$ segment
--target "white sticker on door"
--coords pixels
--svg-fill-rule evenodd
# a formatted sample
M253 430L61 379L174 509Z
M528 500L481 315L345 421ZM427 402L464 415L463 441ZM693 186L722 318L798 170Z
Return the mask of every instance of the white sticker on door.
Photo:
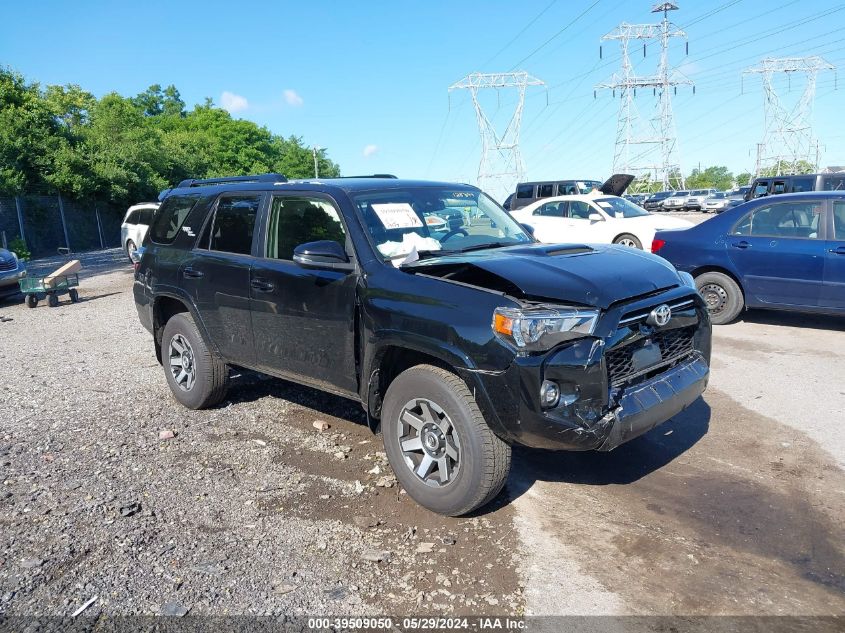
M418 228L423 226L422 220L408 203L373 203L372 207L386 229Z

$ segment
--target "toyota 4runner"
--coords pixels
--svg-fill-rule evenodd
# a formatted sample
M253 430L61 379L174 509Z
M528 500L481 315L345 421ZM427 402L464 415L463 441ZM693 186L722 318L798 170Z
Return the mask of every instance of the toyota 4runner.
M134 294L140 321L153 335L155 351L175 400L192 409L211 407L225 398L230 366L245 367L361 401L373 431L380 429L389 461L402 487L420 504L439 513L458 516L486 504L503 488L510 465L512 443L548 449L608 451L671 418L698 398L708 383L711 331L707 310L691 279L657 256L615 245L543 245L478 188L467 185L373 178L294 181L273 175L184 182L167 192L136 258ZM454 229L447 219L457 209L468 222Z

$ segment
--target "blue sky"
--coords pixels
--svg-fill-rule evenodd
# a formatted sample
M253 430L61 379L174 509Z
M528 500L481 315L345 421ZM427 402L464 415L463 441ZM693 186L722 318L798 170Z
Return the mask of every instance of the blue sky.
M541 0L468 2L426 1L237 2L55 2L35 1L6 3L0 62L43 84L78 84L99 96L111 91L132 96L154 83L176 85L189 106L209 97L238 116L265 125L277 134L302 136L307 144L325 147L346 173L392 172L400 176L475 181L481 149L476 121L468 91L446 92L449 86L470 73L524 70L545 81L548 89L529 88L523 118L521 146L528 178L603 178L611 173L618 101L606 92L593 97L593 85L606 80L619 68L618 48L607 42L599 60L599 39L621 23L657 22L649 1L611 0ZM765 56L821 55L845 71L845 3L822 0L719 0L695 2L680 0L671 20L688 32L689 56L678 39L671 48L671 59L697 86L695 96L689 88L679 88L674 107L684 172L698 165L724 164L736 172L753 168L755 147L763 132L763 91L758 77L741 78L740 72ZM845 137L840 118L845 104L845 72L840 72L836 91L833 72L819 75L814 126L823 146L821 164L845 164ZM514 93L485 94L484 108L501 128L513 108ZM659 54L654 44L643 59L641 49L631 56L637 73L653 73ZM786 101L798 99L801 85L779 82ZM643 114L653 111L651 95L640 95L636 101Z

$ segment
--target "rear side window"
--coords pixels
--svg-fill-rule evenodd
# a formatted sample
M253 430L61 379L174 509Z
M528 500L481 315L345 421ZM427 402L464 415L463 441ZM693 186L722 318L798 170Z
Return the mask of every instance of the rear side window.
M323 240L336 241L344 247L346 236L339 212L330 202L320 197L274 197L270 212L266 245L266 256L273 259L292 260L294 249L301 244Z
M138 222L139 211L135 210L128 214L125 220L125 224L137 224Z
M565 182L558 185L558 191L557 195L573 195L577 193L577 189L574 182Z
M805 202L777 204L761 207L746 215L734 228L733 235L740 235L791 238L818 239L819 219L822 211L821 205Z
M833 211L834 234L836 240L845 240L845 202L834 202Z
M254 230L255 224L261 201L261 195L250 195L248 196L238 196L224 197L219 200L214 216L210 239L210 250L247 255L251 253Z
M813 191L815 186L815 178L794 178L792 181L791 192L800 192Z
M550 202L545 204L544 204L534 211L533 215L552 217L565 217L568 202Z
M168 244L172 243L192 209L200 198L199 194L191 195L172 196L166 199L155 216L153 224L150 229L151 241L160 244Z
M823 190L828 191L841 191L845 190L845 176L825 176L823 179Z
M519 185L517 188L516 197L519 199L532 199L534 196L534 185Z
M538 198L550 197L554 195L554 184L550 183L545 184L538 185Z

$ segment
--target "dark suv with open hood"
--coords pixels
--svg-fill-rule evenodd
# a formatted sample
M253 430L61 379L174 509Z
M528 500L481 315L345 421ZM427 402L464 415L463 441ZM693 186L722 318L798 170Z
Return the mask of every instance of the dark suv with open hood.
M388 458L400 483L416 501L448 516L464 514L490 501L504 486L514 443L550 449L610 450L672 417L699 397L708 382L711 332L707 311L690 278L659 257L616 245L543 245L478 188L466 185L372 178L294 181L273 175L185 182L167 193L137 256L134 291L140 321L153 333L156 352L174 397L190 409L214 406L225 396L230 366L246 367L361 401L373 430L381 429ZM467 221L456 229L445 219L457 209Z

